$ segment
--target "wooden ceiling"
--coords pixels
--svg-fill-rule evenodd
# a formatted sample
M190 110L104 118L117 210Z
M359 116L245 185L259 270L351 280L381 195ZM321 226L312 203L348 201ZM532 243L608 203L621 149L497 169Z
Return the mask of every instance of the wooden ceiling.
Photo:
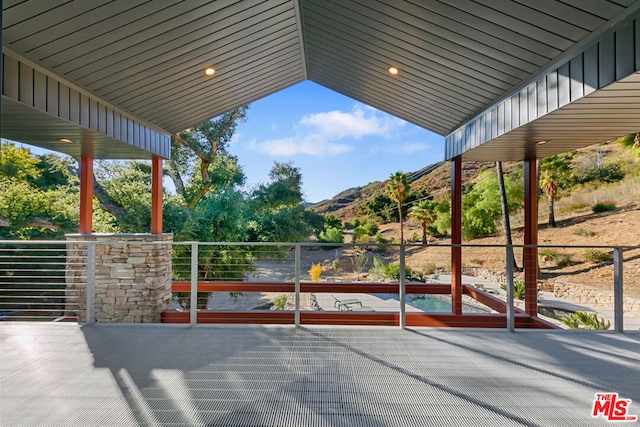
M3 50L23 59L120 111L171 134L307 79L443 136L450 133L595 42L599 37L638 14L639 2L632 0L564 0L526 1L504 0L241 0L3 0ZM216 69L214 77L206 77L202 70L210 65ZM387 72L389 65L399 68L398 76L390 76Z

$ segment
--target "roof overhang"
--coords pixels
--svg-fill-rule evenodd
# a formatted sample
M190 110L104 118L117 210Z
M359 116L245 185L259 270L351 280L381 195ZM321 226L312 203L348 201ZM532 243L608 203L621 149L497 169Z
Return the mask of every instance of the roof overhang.
M326 0L165 0L143 1L73 0L57 1L3 0L3 48L5 64L2 136L77 155L78 147L93 148L94 156L107 158L169 156L169 135L307 79L446 137L446 159L461 155L464 159L511 160L546 155L618 136L636 129L638 107L633 75L640 64L637 22L640 1L620 0L521 2L509 0L352 1ZM568 67L569 88L582 84L582 94L554 103L554 78L564 78L563 67ZM535 113L518 111L518 121L506 120L507 106L513 116L516 96L519 104L535 106ZM71 98L78 94L79 119L66 115L67 88ZM57 143L64 133L85 142L78 145ZM217 70L213 77L204 76L203 70L210 65ZM394 77L386 72L392 64L401 71ZM598 83L592 86L592 67L596 66ZM622 114L616 114L610 105L624 106ZM582 59L582 75L578 75L577 57ZM552 140L543 146L534 145L540 140Z

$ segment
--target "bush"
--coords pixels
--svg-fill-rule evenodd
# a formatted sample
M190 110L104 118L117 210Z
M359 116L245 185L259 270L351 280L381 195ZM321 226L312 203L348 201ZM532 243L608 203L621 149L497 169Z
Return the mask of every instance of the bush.
M417 233L415 232L413 232L410 237L410 239L409 239L411 243L415 243L416 242L420 239Z
M365 231L367 235L371 236L375 236L379 229L377 223L373 220L369 219L363 224L362 225L363 230Z
M608 330L610 327L610 322L603 319L599 319L596 313L589 314L584 312L575 312L562 318L563 323L571 329L596 330Z
M595 236L596 233L590 230L583 228L579 228L574 231L575 236L576 235L584 236L586 237L590 237Z
M548 257L551 261L552 260L558 255L558 253L555 249L549 248L544 248L539 250L539 255L544 257Z
M383 234L377 233L374 238L374 242L376 246L376 251L377 251L382 253L387 251L389 241L382 236L382 235Z
M619 181L625 177L619 164L608 164L600 167L590 167L585 169L580 173L575 176L575 181L580 184L596 181L603 183L611 183Z
M564 254L560 254L556 257L555 261L557 266L560 267L565 267L571 264L571 260L569 255Z
M514 298L521 300L524 300L525 296L525 283L522 281L514 281ZM501 285L501 288L506 291L507 290L506 283L505 285Z
M435 263L430 262L426 262L423 266L423 270L424 274L431 275L435 274L437 270L437 267Z
M589 249L583 253L583 259L587 262L594 263L600 263L607 262L611 260L611 255L605 252L595 249Z
M592 211L595 213L600 213L615 210L616 206L615 202L611 201L604 201L602 202L596 203L596 204L592 206Z
M287 294L281 294L273 300L273 304L270 308L270 310L284 310L286 306L288 298Z
M320 233L318 237L318 241L322 243L343 243L344 237L342 229L334 227L329 227L324 230Z
M376 280L388 279L393 280L399 280L400 276L400 263L392 263L384 264L384 262L377 258L373 258L373 267L370 272ZM405 277L408 278L411 276L411 268L405 265Z

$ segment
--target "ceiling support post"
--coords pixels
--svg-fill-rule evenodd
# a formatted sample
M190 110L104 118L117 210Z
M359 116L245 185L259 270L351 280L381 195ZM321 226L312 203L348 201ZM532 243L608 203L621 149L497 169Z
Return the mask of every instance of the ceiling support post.
M79 228L79 234L92 234L92 213L93 191L93 157L81 156L80 165L80 205Z
M157 156L152 156L152 195L151 218L151 234L162 234L162 218L163 214L162 197L163 161L161 157Z
M462 159L460 155L451 160L451 213L452 217L451 222L451 282L452 314L457 315L462 315L462 210Z
M524 161L524 212L525 216L524 233L524 271L525 293L525 312L531 316L537 316L537 302L538 292L537 288L538 276L538 189L537 166L537 159L529 159Z

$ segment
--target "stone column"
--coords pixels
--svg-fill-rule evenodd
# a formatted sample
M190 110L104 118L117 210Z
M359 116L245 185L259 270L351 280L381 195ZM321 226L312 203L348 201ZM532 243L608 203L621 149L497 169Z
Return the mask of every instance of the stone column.
M78 242L96 241L95 293L95 322L114 323L159 323L162 312L170 307L172 274L172 263L171 258L173 234L99 234L83 235L67 235L67 264L66 273L67 295L70 302L77 296L77 306L69 306L71 310L77 309L79 322L86 322L86 262L87 244Z

